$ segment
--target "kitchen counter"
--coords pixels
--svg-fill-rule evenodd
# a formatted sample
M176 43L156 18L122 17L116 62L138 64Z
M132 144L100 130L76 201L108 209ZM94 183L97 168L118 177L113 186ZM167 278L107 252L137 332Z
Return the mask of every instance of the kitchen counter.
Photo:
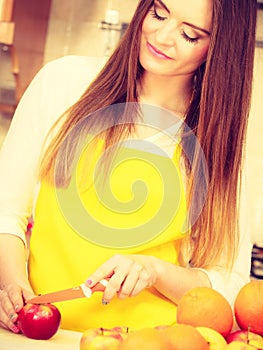
M62 350L80 350L80 339L83 333L69 331L60 329L51 339L47 340L38 340L30 339L21 334L15 334L10 331L0 328L0 350Z

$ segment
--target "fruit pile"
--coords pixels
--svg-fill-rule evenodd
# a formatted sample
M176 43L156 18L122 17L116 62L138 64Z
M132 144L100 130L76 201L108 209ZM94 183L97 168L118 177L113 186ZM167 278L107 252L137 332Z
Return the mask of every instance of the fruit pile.
M130 331L125 327L117 327L110 329L97 328L95 329L89 329L83 333L80 343L80 350L250 350L258 350L263 349L263 281L259 281L255 280L248 283L240 290L236 298L233 312L229 303L221 294L211 288L203 287L194 288L188 291L179 301L177 309L177 316L175 324L169 325Z

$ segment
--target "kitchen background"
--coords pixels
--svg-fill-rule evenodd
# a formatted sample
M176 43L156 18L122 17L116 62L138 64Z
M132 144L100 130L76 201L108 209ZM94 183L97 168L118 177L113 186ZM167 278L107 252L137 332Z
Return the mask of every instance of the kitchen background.
M1 26L0 30L0 147L8 130L16 101L19 99L37 71L47 62L62 56L72 54L99 56L108 55L111 51L129 22L137 4L137 0L44 0L40 1L30 0L0 0L0 12L1 10L1 1L10 4L14 1L11 20L15 23L14 41L7 45L1 42ZM252 241L263 247L263 101L262 97L263 89L263 8L262 1L259 1L258 8L257 44L256 51L253 100L247 140L247 187L248 191L247 206L247 212L250 224ZM15 76L12 73L13 48L16 52L18 65Z

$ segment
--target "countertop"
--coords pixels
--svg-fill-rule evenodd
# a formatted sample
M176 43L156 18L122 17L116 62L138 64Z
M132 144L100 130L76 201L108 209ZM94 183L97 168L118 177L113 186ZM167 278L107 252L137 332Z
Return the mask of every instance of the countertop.
M10 331L0 328L0 350L62 350L80 350L80 339L83 333L69 331L60 329L51 339L47 340L38 340L30 339L21 334L15 334Z

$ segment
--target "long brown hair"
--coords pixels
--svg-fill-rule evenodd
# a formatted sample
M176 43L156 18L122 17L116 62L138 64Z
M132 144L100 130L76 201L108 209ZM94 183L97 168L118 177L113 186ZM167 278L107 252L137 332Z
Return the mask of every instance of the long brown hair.
M235 249L238 245L239 213L239 204L243 155L251 98L255 42L256 11L257 7L256 1L218 0L213 0L213 25L210 46L205 67L200 67L197 76L197 95L191 106L186 118L186 125L194 130L205 155L208 169L208 185L203 177L202 162L193 162L197 166L191 174L197 178L198 189L194 186L190 176L189 190L193 193L191 205L193 212L205 193L207 197L202 211L192 230L192 236L194 249L191 258L192 266L210 266L218 260L223 250L226 254L226 259L230 267L235 255ZM194 156L198 159L198 153Z
M238 204L243 153L251 95L255 40L256 8L256 0L245 1L231 0L213 0L213 12L211 41L206 62L197 70L195 78L195 95L186 114L185 123L197 137L205 157L208 171L207 177L201 162L198 147L187 141L187 136L182 138L182 147L189 154L185 162L188 173L189 210L192 214L200 204L204 203L201 213L191 227L191 237L193 244L191 255L191 265L197 267L208 267L214 265L218 260L222 251L226 252L226 258L230 266L233 261L238 240ZM138 59L142 23L152 4L153 0L140 0L133 18L120 43L100 73L77 102L62 116L62 126L47 148L42 163L40 177L53 181L56 164L61 182L67 177L75 151L74 146L79 135L70 132L76 124L83 120L85 124L85 128L79 128L79 133L84 133L96 123L104 123L96 117L96 111L113 104L138 101L137 84L143 74L143 70ZM122 126L110 128L105 134L106 145L115 144L130 133L133 121L127 118L126 113L119 113L116 123ZM92 118L85 117L94 113Z

